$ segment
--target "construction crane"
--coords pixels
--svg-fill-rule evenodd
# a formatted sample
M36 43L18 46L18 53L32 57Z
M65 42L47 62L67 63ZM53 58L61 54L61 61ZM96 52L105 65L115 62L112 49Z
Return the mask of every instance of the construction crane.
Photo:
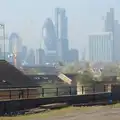
M8 58L12 58L11 62L12 62L15 67L17 67L17 62L16 57L17 59L17 54L16 47L14 47L12 54L10 54L9 53Z
M17 54L16 45L15 45L13 50L13 54L14 66L17 67L17 62L16 57L17 59Z

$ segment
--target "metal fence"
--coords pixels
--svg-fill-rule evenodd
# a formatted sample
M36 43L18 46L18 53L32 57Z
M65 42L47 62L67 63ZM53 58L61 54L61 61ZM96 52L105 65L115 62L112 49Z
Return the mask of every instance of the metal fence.
M37 87L30 87L24 88L16 87L8 88L0 89L0 100L15 99L32 99L46 97L52 97L65 96L78 95L78 86L67 86L61 87L47 88L43 88L39 86L35 86ZM79 86L79 90L81 93L81 95L86 94L98 93L105 92L109 92L108 87L109 89L108 85L104 85L99 89L99 91L97 86Z

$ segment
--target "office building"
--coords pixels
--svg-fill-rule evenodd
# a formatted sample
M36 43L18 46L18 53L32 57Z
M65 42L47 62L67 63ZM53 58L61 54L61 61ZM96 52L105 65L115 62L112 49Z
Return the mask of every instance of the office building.
M27 58L26 61L28 66L32 66L35 65L35 53L33 49L30 49L28 52Z
M42 30L42 34L44 41L44 43L46 51L56 51L57 49L57 42L56 38L55 29L54 25L51 19L49 18L47 18L43 26Z
M23 45L22 48L21 57L22 61L26 62L24 61L26 61L28 49L27 46Z
M47 63L54 64L52 63L57 63L58 60L57 53L56 51L48 51L45 55L45 62Z
M115 22L114 13L114 8L110 8L110 10L111 11L107 12L105 22L105 32L113 32L114 33L114 20ZM115 34L113 34L113 35L114 35Z
M36 50L35 63L37 65L41 65L45 63L45 53L43 49L38 49Z
M110 10L111 11L107 12L105 20L105 32L112 32L113 36L113 48L112 61L114 62L116 58L116 56L115 53L116 55L115 51L115 47L114 42L116 41L115 38L115 23L114 25L115 21L114 8L110 8Z
M93 62L110 62L112 61L113 43L113 36L112 32L105 32L101 33L94 33L89 35L89 60Z
M77 49L73 49L69 50L69 57L68 62L78 62L79 60L79 53Z
M17 66L19 66L21 63L21 59L22 45L22 41L20 37L17 33L12 33L9 38L9 55L10 55L14 56L12 57L17 56L15 57L17 62Z
M63 59L61 60L65 61L68 59L68 55L67 57L69 49L68 45L69 47L68 42L68 19L66 15L66 12L64 8L56 8L55 11L55 26L56 34L58 42L58 53L59 59Z
M115 62L120 62L120 54L119 56L118 51L120 51L120 39L119 41L120 35L119 33L120 29L120 25L118 20L115 20L115 17L114 8L110 8L110 11L108 12L107 13L105 21L105 32L112 32L113 36L113 48L112 61Z
M57 57L58 59L56 52L57 54L57 41L58 43L55 31L55 27L51 19L49 18L47 18L43 26L42 33L42 34L44 41L45 49L44 47L45 55L45 62L51 63L53 61L57 61Z

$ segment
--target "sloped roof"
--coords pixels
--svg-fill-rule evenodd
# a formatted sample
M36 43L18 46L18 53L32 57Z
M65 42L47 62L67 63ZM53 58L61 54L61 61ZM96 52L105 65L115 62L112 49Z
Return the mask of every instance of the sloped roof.
M15 67L6 61L4 60L0 60L0 88L5 87L9 87L7 86L12 87L34 87L39 85L30 79L30 78L20 71Z
M57 69L53 66L23 66L22 69L23 73L26 74L31 74L35 73L35 74L39 73L43 73L48 75L49 74L55 74L60 71L57 70L59 69ZM36 71L37 71L37 72L36 73Z

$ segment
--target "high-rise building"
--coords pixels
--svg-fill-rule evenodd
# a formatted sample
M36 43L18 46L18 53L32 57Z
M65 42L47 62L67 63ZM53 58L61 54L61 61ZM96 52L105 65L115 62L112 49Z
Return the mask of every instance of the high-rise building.
M67 54L68 55L69 48L68 47L68 19L66 15L66 12L64 8L56 8L55 11L55 26L56 34L58 42L58 54L59 58L60 58L64 61L66 61L68 58Z
M22 40L21 40L19 35L16 33L12 33L9 38L9 52L12 53L17 52L21 52L22 48Z
M30 49L28 53L26 61L29 66L31 66L35 65L35 53L33 49Z
M113 58L114 62L120 62L120 54L117 52L120 51L120 25L118 20L115 20L114 23L115 28L114 29L114 42L113 40L114 44L114 52L113 50L114 56L114 60Z
M110 11L108 12L107 13L105 21L105 32L113 32L114 34L114 19L115 21L114 16L114 8L110 8Z
M21 64L21 59L22 45L22 41L20 37L17 33L12 33L9 38L9 54L13 54L11 55L16 56L15 59L16 57L17 65L19 65Z
M43 40L44 38L45 52L45 58L46 56L45 61L49 63L50 63L54 61L57 61L57 57L58 59L57 54L57 40L55 31L55 27L51 19L49 18L47 18L43 26L42 32ZM52 55L52 59L51 57Z
M112 61L115 61L115 49L114 51L115 45L114 46L115 39L115 35L114 37L115 31L114 32L115 28L115 24L114 26L115 17L114 12L114 8L110 8L110 11L108 12L107 13L105 21L105 32L112 32L113 36L113 46L112 57Z
M44 41L44 43L46 51L57 51L57 42L56 38L55 29L54 25L51 19L49 18L47 18L43 26L42 30L42 34Z
M79 60L79 53L77 49L73 49L69 50L69 58L68 62L78 62Z
M24 61L25 62L27 57L27 53L28 49L27 51L27 46L23 45L22 48L21 57L22 61Z
M108 12L107 13L105 21L105 32L112 32L113 36L113 45L112 60L113 62L117 62L120 61L120 54L119 56L118 51L120 51L120 39L119 41L120 35L119 33L120 29L120 25L118 21L119 20L115 20L114 9L115 8L110 8L110 11Z
M112 32L104 32L102 33L98 33L90 34L89 37L89 60L93 62L111 62L112 60L113 43L113 36Z
M45 60L45 53L43 49L37 49L36 52L35 60L35 64L40 65L44 64Z
M46 55L45 53L45 59L46 63L48 63L52 64L57 62L58 61L57 52L55 51L48 51Z

